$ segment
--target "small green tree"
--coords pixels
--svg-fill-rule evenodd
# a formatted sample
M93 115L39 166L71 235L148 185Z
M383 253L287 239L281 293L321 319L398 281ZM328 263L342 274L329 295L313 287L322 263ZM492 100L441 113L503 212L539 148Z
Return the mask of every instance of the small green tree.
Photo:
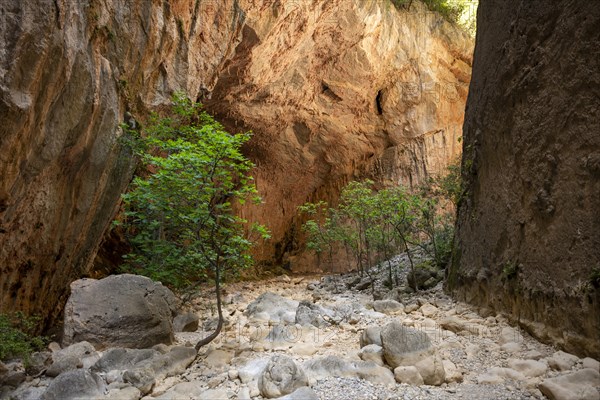
M269 236L264 226L252 225L234 213L235 206L243 205L246 200L260 201L250 171L254 166L241 152L241 147L250 137L250 133L231 135L208 114L202 111L200 104L191 101L181 94L176 94L173 99L172 116L164 118L153 115L145 137L138 136L134 147L147 170L146 176L139 176L134 179L129 192L122 196L127 210L125 223L131 233L132 253L126 256L127 266L131 270L161 281L179 291L190 290L210 276L214 278L218 316L218 325L214 332L196 345L197 349L215 339L222 329L223 321L220 284L226 275L234 274L253 263L249 251L252 245L249 235L252 230L265 239Z
M419 196L421 200L419 207L419 217L416 226L422 237L426 239L415 243L432 256L436 265L441 268L445 267L449 260L451 254L454 229L455 212L463 193L463 187L459 161L455 160L448 166L446 174L430 179L420 187Z
M393 268L391 260L391 256L395 254L400 247L404 248L404 244L399 242L398 233L394 224L397 214L399 208L402 208L402 202L406 199L399 195L405 193L400 189L383 189L375 194L374 205L375 223L371 228L373 240L376 241L376 245L380 261L386 261L388 269L388 280L391 288L394 284L399 285L397 274L393 274Z
M328 207L327 202L321 201L316 203L307 203L298 207L299 211L312 218L307 221L303 224L303 229L307 234L307 248L314 251L317 255L319 263L321 262L321 253L327 251L329 271L333 272L334 268L333 255L336 243L339 241L339 232L338 217L336 209Z
M394 281L398 284L397 274L395 280L394 277L391 257L398 247L394 237L394 233L388 219L389 217L388 211L385 206L386 204L381 197L382 192L374 194L374 208L373 212L374 216L374 223L368 230L368 235L376 250L376 258L375 262L379 264L383 262L387 262L388 272L388 282L391 289L394 285Z
M385 210L385 218L390 226L394 235L393 239L399 241L409 260L409 264L411 269L411 273L415 278L415 268L412 251L410 245L415 242L415 237L416 231L415 226L418 219L417 211L421 200L418 196L410 194L404 187L399 186L393 188L385 189L379 192L379 200L381 209ZM419 290L414 286L415 291ZM413 282L417 280L413 279Z
M321 265L321 253L326 252L327 256L329 273L335 273L334 254L336 247L343 242L345 231L341 221L341 217L338 210L328 206L327 202L321 201L316 203L306 203L298 208L300 212L312 218L306 221L303 225L303 230L307 235L307 240L306 245L308 249L314 251L317 255L319 265ZM340 291L337 279L334 281L336 293Z
M376 255L376 247L377 241L376 237L377 231L374 227L376 222L376 196L373 188L373 182L369 180L360 182L354 181L349 183L342 191L340 198L339 210L340 214L346 221L346 233L342 234L343 239L354 241L350 245L358 259L357 261L360 271L365 273L370 277L372 293L374 296L374 282L375 276L372 270L373 262Z
M456 208L463 195L463 185L461 171L460 160L456 159L448 165L446 174L434 179L433 186L437 187L436 195L451 202L454 208Z

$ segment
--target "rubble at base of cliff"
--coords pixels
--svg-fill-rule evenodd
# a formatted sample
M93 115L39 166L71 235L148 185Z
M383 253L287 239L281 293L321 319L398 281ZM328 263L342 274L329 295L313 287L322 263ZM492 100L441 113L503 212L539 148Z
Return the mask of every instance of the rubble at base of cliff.
M225 310L227 317L226 327L218 339L196 352L193 345L213 329L216 315L210 306L210 287L176 318L180 332L173 332L175 342L142 349L94 346L84 340L62 348L53 342L48 351L35 354L26 371L19 361L0 365L1 398L20 400L47 399L257 399L278 398L291 400L330 399L414 400L461 399L598 399L600 395L600 362L591 358L581 358L541 343L510 324L504 314L482 316L471 306L454 301L442 291L442 281L432 288L415 292L407 287L407 277L410 272L405 255L390 260L401 286L390 289L385 285L389 264L383 263L371 275L376 287L362 285L363 279L358 273L333 276L281 276L267 281L226 284Z

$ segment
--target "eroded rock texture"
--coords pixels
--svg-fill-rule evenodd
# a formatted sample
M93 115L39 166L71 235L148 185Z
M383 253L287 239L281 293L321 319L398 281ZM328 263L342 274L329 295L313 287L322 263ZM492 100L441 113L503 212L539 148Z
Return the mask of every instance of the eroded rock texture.
M119 144L119 123L131 121L126 112L142 123L150 110L166 105L173 90L179 89L204 102L232 128L255 130L246 152L258 166L255 175L266 206L241 212L270 226L274 240L259 251L261 259L288 262L296 269L308 266L292 256L299 226L294 219L298 205L310 200L335 199L341 187L352 178L370 176L382 183L398 182L415 183L427 175L439 171L461 150L457 144L470 74L472 40L415 2L411 12L396 10L389 2L228 0L212 1L166 0L120 2L112 0L11 0L0 3L0 268L0 309L19 309L53 318L66 299L69 282L87 275L103 235L118 207L119 197L133 174L131 157Z
M305 202L325 199L335 201L342 187L350 180L369 177L382 184L417 184L430 174L442 171L461 150L459 141L470 74L472 39L436 15L428 12L421 3L415 1L410 12L399 12L388 2L334 1L289 1L277 6L270 3L255 3L247 8L247 21L235 52L217 81L207 106L234 129L252 129L256 134L247 147L247 153L257 165L254 176L266 206L246 211L250 217L267 222L273 234L272 243L264 248L261 257L283 264L289 262L292 270L315 268L314 260L296 256L296 240L301 221L296 220L297 206Z
M598 357L600 353L600 288L591 275L600 265L600 88L600 10L594 3L578 3L576 7L570 1L559 1L540 7L529 2L482 0L479 7L477 37L471 85L464 125L465 145L463 165L467 179L467 190L459 208L457 248L449 275L448 288L460 298L493 310L507 312L526 329L539 338L556 343L573 353Z
M133 1L9 0L0 3L0 190L0 310L19 310L50 317L56 315L66 300L69 283L87 273L101 239L116 211L120 196L133 172L130 154L120 148L117 140L126 110L141 118L150 108L167 103L173 89L183 89L194 95L210 82L234 46L244 15L231 12L235 8L232 1L214 2L210 10L194 9L194 3L187 0L162 2Z

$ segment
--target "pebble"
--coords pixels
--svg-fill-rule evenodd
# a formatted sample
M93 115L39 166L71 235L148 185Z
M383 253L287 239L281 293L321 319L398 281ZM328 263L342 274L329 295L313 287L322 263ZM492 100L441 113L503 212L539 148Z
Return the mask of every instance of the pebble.
M237 370L233 369L228 371L228 376L230 380L234 380L238 378L239 374Z

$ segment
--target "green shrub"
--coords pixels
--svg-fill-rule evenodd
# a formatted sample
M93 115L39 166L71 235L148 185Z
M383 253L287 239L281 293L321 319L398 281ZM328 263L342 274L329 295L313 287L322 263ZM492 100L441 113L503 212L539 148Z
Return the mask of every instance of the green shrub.
M511 280L517 276L519 270L519 266L516 262L512 261L507 261L503 266L502 273L502 277L507 280Z
M464 3L448 0L422 0L423 2L430 10L438 13L451 22L458 23L460 20L461 16L465 10L465 5Z
M46 338L34 335L34 333L39 325L40 318L35 316L27 316L20 312L16 312L11 314L0 314L0 360L5 360L15 358L22 358L27 362L32 352L41 350L47 342Z
M446 268L450 260L452 254L454 231L454 221L450 220L445 222L438 226L435 232L435 239L434 244L436 248L434 252L435 263L440 268Z
M439 14L448 21L463 28L467 32L474 36L476 29L476 17L474 12L478 4L477 0L419 0L431 11ZM389 0L398 10L409 10L414 2L418 0Z

